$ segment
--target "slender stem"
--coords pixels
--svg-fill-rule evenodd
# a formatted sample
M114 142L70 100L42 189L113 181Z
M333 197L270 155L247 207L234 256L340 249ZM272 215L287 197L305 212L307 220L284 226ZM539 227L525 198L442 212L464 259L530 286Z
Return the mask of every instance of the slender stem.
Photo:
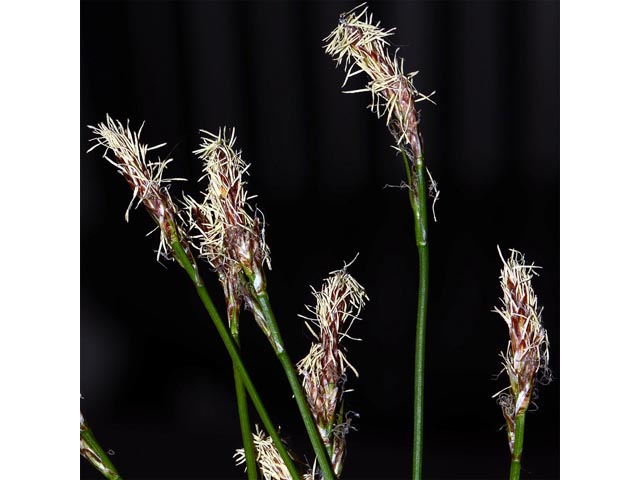
M109 480L122 480L122 478L117 471L106 452L102 448L97 441L91 430L86 424L83 424L80 431L81 439L81 452L83 452L83 443L85 447L83 455L103 476Z
M206 289L198 272L177 238L172 238L172 248L177 261L190 277L203 304L214 324L232 360L238 374L242 380L249 396L268 433L272 438L276 448L280 454L293 480L300 480L301 478L296 468L268 414L257 392L241 359L235 343L223 322Z
M245 461L249 480L258 480L255 449L253 441L245 388L238 369L234 363L234 379L236 394L239 418L245 456ZM233 309L230 325L231 334L239 351L240 349L240 343L239 320L238 309L237 307Z
M284 370L291 387L309 437L311 442L323 475L323 480L334 480L335 476L333 470L332 465L308 405L305 394L302 388L297 375L296 370L289 357L284 347L283 341L273 312L270 303L267 293L263 290L257 294L257 297L273 340L272 345L277 356Z
M423 451L424 443L424 412L426 329L426 324L429 280L429 248L427 240L427 221L428 217L426 180L422 156L418 157L414 169L409 169L409 163L404 152L403 156L407 170L414 177L415 181L410 177L409 182L412 187L410 194L410 199L414 216L415 237L419 260L419 280L416 331L415 350L414 383L414 436L413 461L412 466L413 480L421 480L422 476Z
M414 397L414 441L413 464L413 476L414 480L420 480L422 477L422 463L424 440L423 426L424 426L425 359L426 321L428 286L429 252L427 245L418 246L419 260L419 292L416 329Z
M510 471L510 480L519 480L521 467L521 459L523 447L525 422L525 412L520 414L516 415L515 438Z

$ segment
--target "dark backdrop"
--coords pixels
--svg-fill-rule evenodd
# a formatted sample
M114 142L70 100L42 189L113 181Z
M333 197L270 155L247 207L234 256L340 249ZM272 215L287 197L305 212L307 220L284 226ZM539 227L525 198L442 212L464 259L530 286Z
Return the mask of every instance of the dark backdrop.
M81 6L81 237L81 371L82 409L104 447L115 451L114 461L126 478L239 478L243 475L230 456L240 444L231 369L224 349L185 275L174 265L156 263L157 232L145 238L153 224L142 209L132 213L130 225L122 219L131 195L125 183L98 153L85 154L90 133L84 126L104 120L105 112L136 126L146 119L143 137L150 144L169 142L162 154L174 157L169 176L191 178L171 189L197 194L200 165L190 152L198 146L198 128L216 131L219 125L235 126L244 157L251 164L249 189L266 216L274 270L267 275L272 302L293 360L304 356L311 340L297 314L312 300L309 285L319 287L327 273L360 254L350 271L366 288L371 299L353 333L365 341L347 345L361 378L349 382L348 408L361 414L349 436L345 478L409 478L411 457L412 376L417 274L412 219L405 190L382 187L403 181L403 164L390 147L392 141L382 122L365 109L369 96L340 94L344 74L322 50L322 40L335 26L340 12L350 9L355 3L87 2ZM500 369L499 351L507 346L507 327L492 309L499 299L497 245L523 250L529 260L545 268L535 282L551 344L551 367L559 377L559 10L557 2L484 2L373 3L374 16L386 27L398 27L392 43L400 47L407 71L421 70L414 83L424 94L436 90L437 106L420 103L428 163L443 192L437 207L438 223L430 222L431 274L427 348L425 475L431 478L507 478L509 457L502 416L491 395L507 384L507 377L493 378ZM261 333L247 316L242 329L247 365L276 423L299 454L311 454L299 417L279 366ZM527 416L523 478L559 477L559 379L539 392L538 411ZM82 478L97 478L97 474L83 461ZM355 77L349 88L361 88L364 78Z

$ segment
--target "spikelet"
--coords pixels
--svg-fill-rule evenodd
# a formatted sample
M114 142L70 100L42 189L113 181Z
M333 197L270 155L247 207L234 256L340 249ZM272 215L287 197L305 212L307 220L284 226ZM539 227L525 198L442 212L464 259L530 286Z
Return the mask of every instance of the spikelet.
M385 117L386 124L395 140L395 149L404 153L411 162L414 169L419 167L416 163L422 163L423 149L422 137L419 128L420 116L415 104L426 99L435 104L431 98L435 91L427 96L420 93L413 84L413 78L418 72L404 73L404 59L397 57L397 51L391 56L388 50L389 44L388 39L394 32L395 28L385 30L380 27L380 22L373 24L373 14L367 14L367 4L363 3L350 11L341 14L338 26L325 38L325 51L335 59L338 65L345 63L346 76L343 87L348 79L360 73L365 73L369 78L365 88L344 92L348 93L370 92L372 97L370 108L380 118ZM434 206L439 196L438 188L428 168L425 168L430 180L429 190ZM414 192L418 188L416 174L409 179Z
M498 248L503 264L500 278L503 295L501 308L496 307L494 311L502 317L508 326L510 338L506 352L502 352L503 368L509 377L510 385L505 391L497 392L498 403L501 407L506 421L510 447L512 452L515 438L515 416L525 413L529 406L536 382L546 383L552 379L548 365L549 354L547 333L541 323L542 308L538 308L536 296L532 286L532 279L538 267L526 264L524 255L515 250L511 250L511 255L506 261Z
M384 117L399 147L408 144L411 148L411 156L416 160L422 153L421 140L418 128L419 116L414 103L424 100L430 100L430 96L426 96L417 91L411 79L419 72L404 73L404 60L395 54L392 59L388 51L389 43L386 39L393 34L395 29L385 30L380 27L380 22L374 24L372 14L367 15L367 7L363 4L348 12L341 14L339 24L324 41L328 42L325 47L327 53L333 57L339 66L344 60L346 72L345 85L350 77L364 72L370 79L365 88L346 93L370 92L372 96L371 110L380 118ZM359 13L355 11L364 6Z
M260 270L265 262L269 265L269 250L264 237L264 231L261 220L248 204L243 175L247 173L248 166L243 160L240 152L233 149L236 140L234 128L229 133L226 128L222 128L217 135L202 130L203 135L201 148L195 151L204 164L204 175L201 179L207 178L208 184L204 201L199 204L191 201L191 205L199 207L205 220L203 225L196 222L194 226L199 230L201 242L199 248L201 255L215 265L221 262L230 261L238 265L235 267L251 271Z
M349 368L358 376L357 370L348 362L344 351L340 344L344 338L350 338L349 333L350 328L359 315L368 298L363 288L346 270L346 265L343 269L331 272L330 277L326 279L320 291L312 291L317 303L314 307L306 307L313 317L302 317L309 321L308 326L318 341L312 344L309 354L296 365L301 376L309 405L322 438L326 446L331 446L333 467L336 473L340 473L345 450L345 436L349 428L349 422L337 408L344 392L344 386Z
M266 326L260 321L262 315L252 299L246 282L245 273L250 276L253 287L257 293L264 289L263 264L270 266L269 250L265 240L263 222L258 214L252 210L247 202L248 198L243 177L247 172L248 166L241 157L241 152L234 149L236 139L234 130L229 131L225 128L221 128L217 135L204 131L200 148L194 152L203 162L203 176L200 180L207 179L207 185L202 203L190 197L185 197L185 204L188 217L187 222L193 231L192 240L201 257L207 261L218 274L226 295L228 309L238 307L242 298L246 300L245 304L257 315L258 322L264 330Z
M161 147L166 144L149 147L139 141L142 127L136 132L131 131L128 124L125 128L120 121L114 120L108 115L105 123L99 123L97 127L89 126L90 130L97 136L90 141L97 143L88 150L89 152L98 147L105 147L104 158L116 167L118 171L125 179L133 191L132 199L125 213L125 220L128 221L131 208L136 207L142 203L160 229L160 243L157 254L159 259L161 255L166 258L171 258L169 254L172 237L176 236L183 245L186 252L190 255L185 236L178 222L178 212L169 194L166 184L178 179L167 179L163 178L164 171L172 159L168 159L151 162L146 159L147 152ZM110 150L113 154L113 158L106 156ZM137 197L138 202L133 206Z
M291 480L292 478L271 437L265 433L256 424L256 433L253 434L253 440L256 451L256 461L265 480ZM244 464L246 460L244 448L239 448L234 455L236 461L236 465Z

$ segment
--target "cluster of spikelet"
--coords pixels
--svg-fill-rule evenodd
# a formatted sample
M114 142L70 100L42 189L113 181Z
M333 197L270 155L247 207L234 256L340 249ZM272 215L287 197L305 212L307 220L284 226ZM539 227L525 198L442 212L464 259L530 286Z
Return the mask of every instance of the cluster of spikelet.
M204 163L204 176L207 180L207 188L203 202L199 204L189 198L188 203L204 217L202 222L191 222L200 234L200 250L202 257L208 260L214 266L222 264L235 264L234 269L261 270L264 262L269 262L269 251L264 238L264 229L258 216L250 213L251 209L247 202L247 194L243 177L247 172L249 166L242 159L241 152L234 149L236 138L234 129L229 134L226 129L220 129L218 135L203 131L205 135L202 140L201 149L194 151Z
M515 432L516 416L527 412L537 380L543 382L550 381L550 372L547 366L549 357L547 333L541 323L542 309L538 308L536 296L532 286L532 278L536 274L534 265L527 265L524 256L516 250L511 250L511 255L506 261L499 250L503 265L501 272L500 282L503 295L501 307L494 309L507 323L510 338L506 352L502 352L503 367L509 378L510 386L496 395L506 421L510 448L513 454Z
M228 311L239 307L242 302L251 310L263 331L269 336L261 311L257 307L254 294L264 290L263 264L270 265L269 252L265 239L263 222L247 203L248 198L243 177L247 172L249 165L244 162L240 151L233 148L236 140L235 130L228 131L223 128L215 135L205 131L200 148L194 152L203 162L203 177L208 183L201 203L190 197L185 197L186 222L193 233L191 239L202 258L210 264L217 273L225 293Z
M171 159L150 161L145 157L147 152L161 147L166 144L150 147L140 142L141 127L136 133L107 115L107 121L89 129L97 136L92 141L96 143L89 151L101 146L105 148L104 158L114 165L133 190L133 196L125 215L127 220L131 208L143 204L148 212L160 229L160 244L157 257L172 258L172 242L178 241L191 263L195 265L191 249L192 245L218 274L226 299L228 320L243 304L251 310L258 324L271 341L272 339L254 295L264 289L263 264L269 265L269 250L264 237L263 223L258 215L252 213L244 186L243 177L249 166L242 160L241 152L234 150L235 130L220 129L218 136L203 130L202 147L194 152L203 162L204 177L208 181L203 201L199 203L190 197L185 197L184 208L178 210L166 187L173 179L163 178L164 170ZM185 231L196 232L189 237ZM107 155L110 150L113 155L113 159Z
M352 77L360 73L365 73L369 78L365 88L346 92L347 93L370 92L372 96L371 110L380 118L385 117L387 126L395 140L394 148L405 154L414 168L419 168L417 164L422 163L423 143L419 128L420 116L415 104L426 99L434 103L431 97L436 91L427 96L420 93L413 84L413 78L418 72L404 73L404 59L397 57L397 49L392 57L388 51L389 43L387 38L393 35L395 28L385 30L380 27L380 21L374 24L372 14L367 14L366 4L362 4L348 12L341 14L338 26L325 38L326 52L334 58L339 66L344 61L347 73L344 84ZM436 183L427 167L430 183L429 189L435 203L439 195ZM411 175L410 181L412 189L417 190L417 175Z
M317 303L314 307L306 306L313 317L304 317L309 321L308 325L317 340L312 344L309 354L298 363L298 368L311 410L322 438L331 455L334 470L338 476L341 472L346 448L345 437L348 430L349 419L345 418L342 408L337 409L344 393L347 372L350 368L357 377L357 371L348 361L341 343L344 338L350 338L349 333L350 327L358 317L368 298L363 287L347 272L345 268L330 273L330 277L326 279L320 291L312 291Z
M380 27L380 23L373 24L372 14L367 15L367 6L357 13L359 6L351 11L341 15L339 24L325 40L327 53L335 58L339 65L344 59L347 70L346 82L351 77L363 72L371 78L364 89L356 90L348 93L367 92L372 93L372 103L370 107L379 117L386 117L386 122L399 146L407 144L411 146L411 152L416 159L421 155L421 143L418 130L419 116L414 103L430 98L418 92L411 79L419 72L404 73L404 60L396 56L391 57L387 49L389 42L385 39L392 35L395 29L385 30Z
M259 467L264 480L293 480L283 460L275 446L271 437L265 433L256 424L256 433L252 434L256 453L256 461ZM240 448L235 451L234 457L238 466L244 464L246 460L244 448Z
M138 201L136 207L142 203L160 230L160 244L158 250L158 257L170 258L171 244L174 239L179 240L187 252L189 251L185 235L178 221L178 212L165 185L176 179L167 179L162 177L165 169L172 159L159 160L155 162L146 160L147 152L163 147L165 144L149 147L139 141L142 127L136 132L131 131L128 124L126 128L118 121L111 118L107 115L106 123L99 123L97 127L89 127L96 136L92 141L96 144L89 149L90 151L101 146L105 148L104 158L114 165L132 189L133 193L132 199L125 213L125 218L128 222L130 210L137 197ZM110 149L113 154L113 159L106 155Z

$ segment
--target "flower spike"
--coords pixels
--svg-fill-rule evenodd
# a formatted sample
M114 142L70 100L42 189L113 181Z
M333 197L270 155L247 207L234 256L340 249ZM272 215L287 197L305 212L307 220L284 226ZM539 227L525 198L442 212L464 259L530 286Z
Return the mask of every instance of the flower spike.
M380 27L380 21L374 24L372 14L367 14L367 5L363 3L348 12L341 14L338 26L325 39L325 51L334 58L339 66L344 60L346 73L345 83L352 77L363 72L370 78L365 88L344 92L348 93L370 92L372 97L370 108L380 118L384 117L387 125L396 142L395 147L404 152L414 165L423 154L422 139L419 129L419 114L415 104L426 99L435 104L431 98L435 91L427 96L420 93L413 84L412 78L419 72L404 73L404 59L397 57L397 49L392 56L388 51L389 43L387 38L393 35L395 28L386 30ZM431 178L431 184L437 199L437 187Z
M204 178L208 178L208 185L203 203L198 204L190 202L192 206L199 206L207 223L200 226L196 221L194 225L200 233L200 253L214 265L229 261L237 264L237 268L261 277L264 263L270 266L269 250L264 235L263 221L257 212L253 212L247 202L247 195L242 177L248 170L248 165L242 160L241 152L233 149L236 138L234 129L229 134L226 129L220 129L218 136L202 130L205 135L200 149L195 151L204 162Z
M343 349L340 344L344 338L354 339L349 334L350 327L359 315L368 298L363 287L347 272L345 268L330 273L330 277L326 279L320 291L312 291L317 303L314 307L306 307L313 317L302 317L309 321L307 325L317 340L311 347L309 354L298 363L297 368L303 380L303 386L317 426L325 445L332 454L333 467L336 474L340 475L342 469L346 447L345 437L350 427L350 419L343 416L342 405L339 409L349 368L358 377L357 371L349 362Z
M503 361L503 369L509 377L510 385L505 391L497 392L498 403L501 407L506 421L510 448L513 454L515 437L516 417L525 414L529 406L536 382L547 383L552 379L548 364L549 356L547 332L541 322L542 308L538 308L536 296L532 286L532 279L536 274L536 266L527 264L523 254L515 250L511 250L511 255L506 261L498 248L503 264L500 278L503 295L501 308L496 307L494 311L500 315L508 326L510 339L506 351L501 353Z
M263 477L266 480L291 480L292 478L283 460L275 446L271 437L264 433L256 424L256 433L253 434L253 440L257 455L257 462ZM242 464L246 461L244 448L239 448L234 455L238 466Z
M247 202L248 198L243 177L247 173L249 165L244 162L240 152L234 149L236 138L234 129L221 128L217 135L202 130L203 135L201 147L194 152L203 162L203 179L208 180L202 203L190 197L185 198L187 221L194 233L192 238L201 257L207 261L217 273L225 291L228 308L234 308L242 303L253 312L258 324L269 337L269 331L251 290L258 292L263 291L265 287L263 268L265 263L270 268L269 249L265 240L264 221L258 211L253 211Z
M131 208L143 204L148 212L160 229L160 244L158 250L158 259L162 256L169 259L170 246L174 237L180 241L185 251L189 252L185 234L177 221L178 213L166 186L173 180L182 180L162 178L164 171L172 159L168 159L151 162L146 159L147 152L161 147L166 144L149 147L139 141L142 127L136 132L131 132L128 122L126 128L120 122L107 115L106 123L99 123L97 127L88 126L96 136L92 141L97 143L90 148L89 152L99 147L105 147L104 158L116 167L118 171L125 179L133 191L132 199L125 213L125 220L128 221ZM106 156L110 150L113 154L113 158ZM134 205L136 197L139 201Z

